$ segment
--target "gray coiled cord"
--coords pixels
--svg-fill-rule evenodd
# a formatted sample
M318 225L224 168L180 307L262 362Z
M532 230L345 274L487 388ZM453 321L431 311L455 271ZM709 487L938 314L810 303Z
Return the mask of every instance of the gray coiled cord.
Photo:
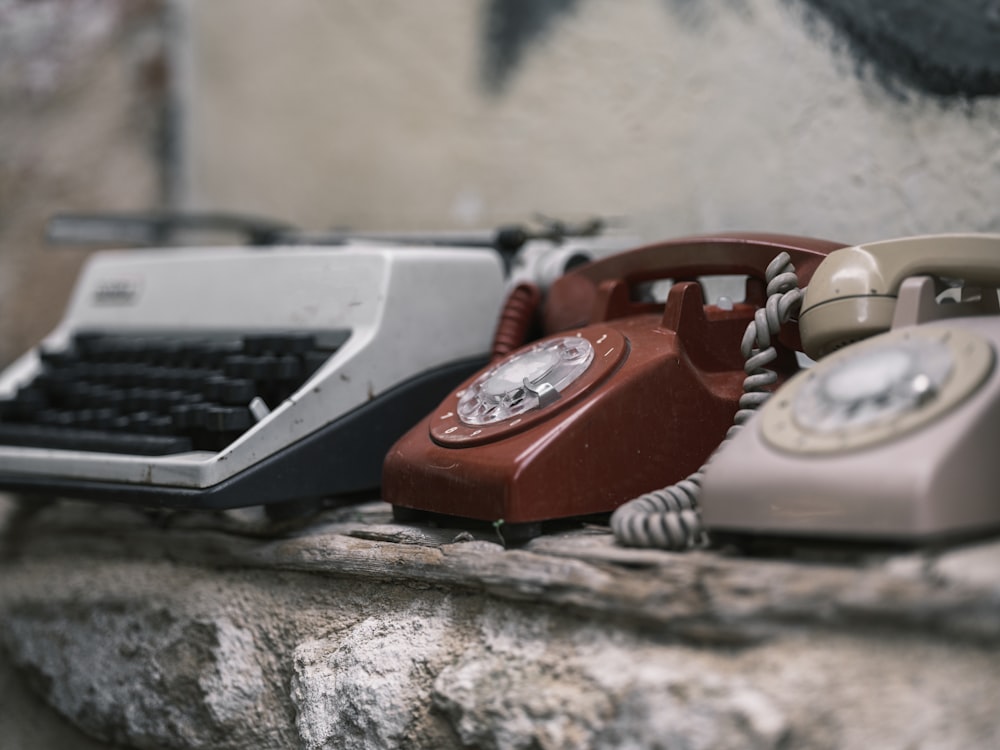
M782 252L771 261L765 272L767 300L747 328L741 343L741 352L745 360L743 390L733 422L722 443L732 438L771 395L768 388L777 382L777 373L766 367L778 357L772 338L777 337L782 324L798 313L804 291L798 287L798 280L788 252ZM708 546L708 536L702 524L698 507L698 498L705 469L712 457L694 473L678 483L640 496L619 507L611 516L611 526L617 542L625 546L680 550Z

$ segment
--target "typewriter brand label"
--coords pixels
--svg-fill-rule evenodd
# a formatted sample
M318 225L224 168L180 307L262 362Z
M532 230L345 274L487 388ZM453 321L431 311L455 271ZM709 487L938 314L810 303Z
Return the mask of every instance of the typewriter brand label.
M138 299L141 289L141 281L137 279L123 278L99 280L93 294L93 304L102 306L111 305L120 306L134 304Z

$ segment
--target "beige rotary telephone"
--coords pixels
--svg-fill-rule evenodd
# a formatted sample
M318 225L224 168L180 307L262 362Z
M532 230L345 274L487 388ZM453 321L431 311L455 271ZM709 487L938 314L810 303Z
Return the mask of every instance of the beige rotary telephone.
M964 234L904 238L841 249L830 254L813 274L799 313L799 329L805 353L821 360L783 385L739 434L725 444L705 468L700 497L702 520L714 539L784 537L919 543L978 535L1000 529L1000 315L996 294L1000 283L1000 235Z

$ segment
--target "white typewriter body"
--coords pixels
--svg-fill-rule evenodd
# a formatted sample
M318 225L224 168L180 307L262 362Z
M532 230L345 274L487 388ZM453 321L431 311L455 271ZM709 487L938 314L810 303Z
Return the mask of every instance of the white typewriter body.
M365 246L186 248L95 253L82 272L63 321L41 344L48 351L68 346L77 331L148 334L295 331L323 336L348 331L346 342L290 396L219 452L200 450L156 456L0 445L0 485L22 490L35 485L52 494L68 494L89 482L151 488L203 490L231 479L321 429L399 389L417 376L454 363L486 361L504 290L503 264L496 252L485 249ZM0 399L11 398L43 368L37 350L31 350L0 374ZM330 456L329 472L337 472L337 456ZM432 409L436 402L415 406L421 413ZM46 481L58 479L54 490Z

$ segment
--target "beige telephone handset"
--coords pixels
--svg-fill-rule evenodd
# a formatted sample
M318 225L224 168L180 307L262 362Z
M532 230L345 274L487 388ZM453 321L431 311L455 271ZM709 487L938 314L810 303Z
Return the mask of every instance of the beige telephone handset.
M960 279L968 283L995 289L1000 288L1000 236L984 234L956 234L901 238L841 249L833 252L818 267L808 286L799 316L800 334L806 354L816 360L845 345L897 327L893 324L900 291L905 279L926 275L936 279ZM966 308L938 311L927 303L925 289L920 314L941 316L968 313ZM997 294L981 295L980 313L997 313ZM976 294L970 287L965 291L973 300Z
M918 543L977 535L1000 529L1000 374L996 357L1000 347L1000 315L996 292L1000 284L1000 234L917 236L833 251L814 273L798 316L804 352L821 361L788 381L711 461L702 480L700 503L703 522L714 538L804 537Z

